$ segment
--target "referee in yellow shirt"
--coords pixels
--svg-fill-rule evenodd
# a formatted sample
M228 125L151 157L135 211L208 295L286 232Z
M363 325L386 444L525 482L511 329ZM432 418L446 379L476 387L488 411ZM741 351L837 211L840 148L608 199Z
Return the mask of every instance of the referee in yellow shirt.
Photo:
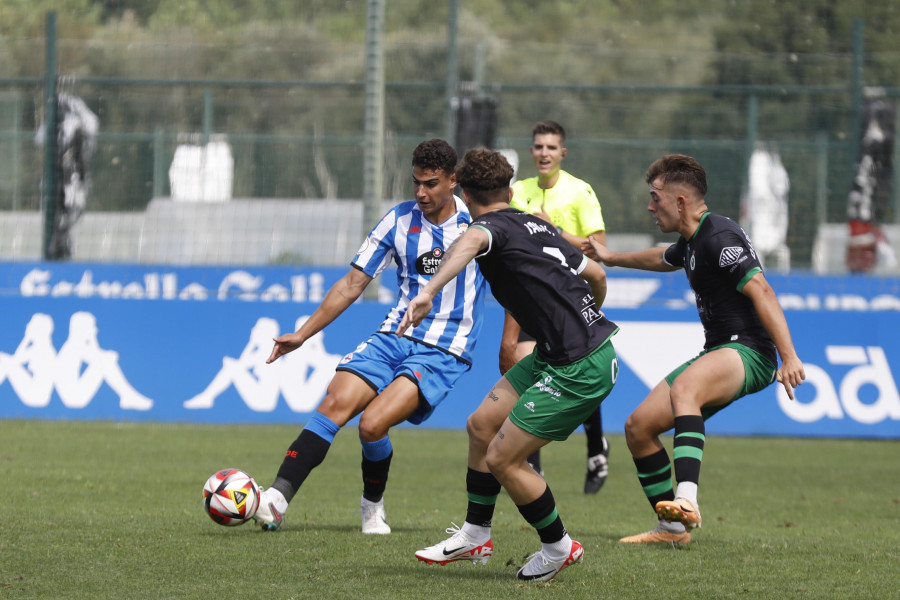
M511 207L540 217L554 225L563 238L591 258L597 259L587 239L590 235L605 246L605 225L600 204L590 184L573 176L560 168L566 153L564 128L557 122L548 120L537 123L532 129L532 144L530 150L538 175L514 182ZM605 482L608 472L609 445L603 434L600 407L584 423L587 440L587 467L584 488L586 494L596 494ZM511 316L507 313L500 348L500 372L504 373L519 360L533 351L535 339L522 329ZM527 461L541 474L540 452L536 451Z

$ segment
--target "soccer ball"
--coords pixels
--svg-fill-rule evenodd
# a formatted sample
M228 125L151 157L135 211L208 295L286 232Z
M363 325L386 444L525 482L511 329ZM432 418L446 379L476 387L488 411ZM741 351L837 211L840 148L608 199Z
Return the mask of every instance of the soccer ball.
M221 525L230 526L240 525L251 519L255 514L259 506L260 500L260 492L259 487L253 478L245 472L239 469L230 468L221 470L209 477L203 488L203 505L206 512L212 520Z

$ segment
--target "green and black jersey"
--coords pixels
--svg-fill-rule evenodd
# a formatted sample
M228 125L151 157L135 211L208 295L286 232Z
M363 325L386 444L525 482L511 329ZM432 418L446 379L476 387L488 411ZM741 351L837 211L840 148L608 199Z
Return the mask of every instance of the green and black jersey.
M587 356L602 344L617 330L617 326L606 318L595 301L590 286L578 274L584 269L588 258L557 234L555 228L544 220L514 209L506 209L482 214L470 227L480 227L490 235L490 247L476 259L483 275L490 285L494 296L535 339L538 355L550 365L567 365Z
M695 296L698 313L705 332L705 349L729 343L739 343L757 351L777 364L776 350L773 342L760 320L751 300L741 292L747 281L757 273L762 272L762 266L746 233L730 218L706 212L703 216L697 229L688 241L683 236L666 250L664 258L668 264L684 269Z

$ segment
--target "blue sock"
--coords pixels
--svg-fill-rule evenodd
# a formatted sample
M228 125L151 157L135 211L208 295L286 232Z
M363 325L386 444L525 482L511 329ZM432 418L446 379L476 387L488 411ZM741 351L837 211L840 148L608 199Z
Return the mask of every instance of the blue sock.
M389 436L373 442L366 442L361 440L363 458L362 462L363 498L371 502L377 502L382 499L385 491L393 452Z
M340 430L339 426L323 414L316 412L306 425L305 430L315 433L329 444L333 442L336 433Z
M388 457L392 452L392 445L389 436L385 436L385 437L374 442L367 442L360 440L362 447L362 453L364 457L370 461L379 461Z
M289 503L311 471L323 461L340 427L327 417L317 412L312 417L298 437L291 445L286 453L275 480L272 486L280 491Z

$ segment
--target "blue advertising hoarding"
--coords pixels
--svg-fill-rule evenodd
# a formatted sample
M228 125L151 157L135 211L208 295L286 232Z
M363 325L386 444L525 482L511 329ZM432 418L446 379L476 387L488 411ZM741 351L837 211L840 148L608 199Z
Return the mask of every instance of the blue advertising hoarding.
M382 322L390 304L359 301L304 347L271 365L265 365L275 335L295 330L347 269L304 267L222 268L31 263L4 264L0 284L4 327L0 331L0 418L87 419L213 423L305 423L318 404L340 358L357 347ZM782 303L808 377L792 402L777 383L716 415L708 424L709 431L719 434L900 438L900 396L896 387L900 370L900 298L897 280L884 278L791 276L768 275ZM616 388L603 405L604 429L621 433L627 415L667 372L702 349L703 334L683 273L651 274L611 270L606 312L622 328L614 341L622 365ZM498 376L497 357L504 310L489 301L485 329L474 352L474 366L424 426L460 429ZM393 283L389 274L383 278L381 296L391 299Z

